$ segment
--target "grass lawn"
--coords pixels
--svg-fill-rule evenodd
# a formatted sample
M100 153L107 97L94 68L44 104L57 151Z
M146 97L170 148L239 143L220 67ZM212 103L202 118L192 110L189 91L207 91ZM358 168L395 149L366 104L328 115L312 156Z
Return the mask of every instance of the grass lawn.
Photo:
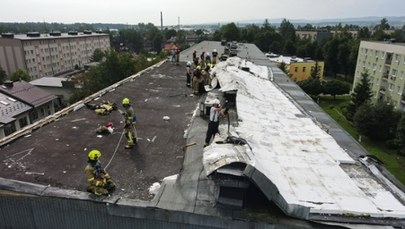
M379 158L384 164L387 169L392 174L405 186L405 173L403 169L405 166L405 157L399 155L394 151L387 148L383 143L379 143L373 142L366 138L367 137L362 136L361 144L370 154L375 156ZM350 96L337 96L335 101L332 96L321 96L319 104L325 112L329 114L335 121L351 135L358 141L359 135L356 129L345 118L342 113L342 108L346 106L350 100Z

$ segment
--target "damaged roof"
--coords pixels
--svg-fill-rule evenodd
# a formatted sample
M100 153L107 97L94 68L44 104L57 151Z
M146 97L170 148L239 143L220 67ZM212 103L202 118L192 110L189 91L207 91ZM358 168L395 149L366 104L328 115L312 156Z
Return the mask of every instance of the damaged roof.
M31 186L26 187L24 182L35 185L36 194L46 196L56 188L70 198L86 199L87 183L84 172L88 152L92 149L99 149L102 153L101 161L117 185L117 189L108 200L118 204L128 204L128 200L144 200L142 206L207 215L243 218L238 211L225 209L216 202L218 188L209 175L234 163L246 164L241 174L258 186L268 199L274 202L288 215L299 218L319 221L361 224L374 224L373 218L355 217L364 213L376 218L393 216L397 226L404 223L404 206L386 185L374 176L358 161L356 156L365 154L364 150L320 109L296 84L292 82L253 44L238 44L238 58L231 58L225 62L217 64L215 71L222 90L237 90L236 103L237 119L233 120L230 130L231 134L245 139L251 147L239 145L213 143L204 149L203 145L208 122L205 118L198 115L205 96L194 96L191 89L186 87L185 63L191 59L194 50L211 52L215 48L220 54L223 49L219 42L201 42L179 54L181 62L179 66L167 62L158 64L109 87L19 132L20 138L0 140L0 187L18 192L33 192ZM139 140L137 146L131 150L124 150L125 140L121 114L117 109L104 116L97 115L93 110L87 108L84 104L99 104L103 101L115 102L119 108L124 97L129 97L137 115L137 129ZM296 221L287 216L280 221L277 215L274 220L287 224L303 225L307 228L319 228L304 220ZM110 135L98 135L94 130L108 122L113 122L114 132ZM358 204L365 202L370 209L350 205L350 201ZM162 186L156 194L151 194L149 188L157 189L156 181ZM221 125L221 133L227 133L227 125ZM378 221L378 224L391 225L392 221ZM382 204L381 199L386 200L386 205ZM325 133L326 125L330 134ZM341 216L354 216L349 219ZM351 192L354 198L348 198Z
M239 146L235 149L214 143L204 150L204 167L208 175L220 168L235 162L240 162L248 164L243 174L249 177L258 185L268 198L276 202L287 214L301 218L310 218L310 214L329 214L338 215L367 216L382 218L405 218L405 206L387 188L380 184L372 177L368 177L353 175L354 170L360 173L365 169L361 166L355 166L356 161L318 124L309 116L300 110L268 77L267 67L255 65L239 58L231 58L224 62L217 64L213 70L216 74L222 91L237 90L236 103L238 118L238 123L231 131L231 135L241 137L247 141L249 145L245 145L244 150ZM221 133L227 132L223 125ZM251 71L243 70L247 68Z

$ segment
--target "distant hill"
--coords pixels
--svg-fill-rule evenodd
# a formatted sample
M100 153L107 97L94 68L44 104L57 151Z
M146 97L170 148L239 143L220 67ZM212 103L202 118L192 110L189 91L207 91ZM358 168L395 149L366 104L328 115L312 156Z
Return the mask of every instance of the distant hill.
M383 17L371 16L370 17L348 18L344 18L322 19L315 20L299 19L286 19L295 25L302 25L309 24L322 26L323 25L335 25L340 23L343 24L353 24L361 26L373 26L379 24ZM398 27L402 27L405 23L405 16L400 16L396 17L388 16L384 18L386 18L391 26ZM266 19L258 19L256 20L244 20L238 21L235 23L242 24L263 24ZM278 26L284 18L274 18L272 19L268 19L268 23Z

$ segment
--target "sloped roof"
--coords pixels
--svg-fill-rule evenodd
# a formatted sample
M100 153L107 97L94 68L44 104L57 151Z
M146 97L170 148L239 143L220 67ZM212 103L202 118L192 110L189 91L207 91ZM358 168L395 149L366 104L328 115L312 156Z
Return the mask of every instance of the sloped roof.
M13 82L13 86L11 87L1 86L0 88L0 92L7 94L19 99L32 106L37 107L49 102L57 98L56 96L49 93L33 85L22 80L20 81Z
M32 107L20 101L14 99L0 92L0 123L5 124L7 124L15 120L14 116L15 117L31 109Z

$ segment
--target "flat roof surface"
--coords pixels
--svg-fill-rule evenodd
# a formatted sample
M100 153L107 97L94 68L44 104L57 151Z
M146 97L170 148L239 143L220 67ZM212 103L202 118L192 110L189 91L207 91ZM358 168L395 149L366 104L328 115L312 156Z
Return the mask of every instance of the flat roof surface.
M219 191L213 180L208 177L202 163L204 138L207 128L207 120L199 115L199 106L205 97L191 96L192 89L185 87L185 62L190 60L194 49L198 52L217 49L220 55L224 50L219 42L202 42L182 52L180 58L181 62L178 67L167 62L140 75L129 77L122 85L118 83L109 88L107 93L91 103L99 103L103 100L116 102L119 108L122 98L129 97L138 117L137 127L139 139L137 147L131 150L124 150L125 138L120 142L122 130L122 118L117 110L106 116L97 116L94 111L84 107L62 116L55 122L45 125L28 135L3 146L0 150L0 177L40 184L64 189L84 191L88 185L84 173L88 152L94 148L101 150L103 155L101 160L118 186L111 198L119 198L143 200L151 200L153 196L148 190L156 181L162 185L158 193L146 206L207 215L223 215L227 217L234 217L234 210L225 209L216 203L216 196ZM274 93L272 100L279 98L274 106L276 110L266 115L267 109L253 112L258 117L276 121L276 113L286 111L280 110L282 101L291 101L295 106L290 104L287 108L301 119L306 120L305 124L312 122L319 122L335 140L339 146L356 160L357 156L365 154L364 149L321 110L295 83L290 80L253 44L238 44L238 56L245 58L257 65L267 66L269 76L275 83L269 92ZM112 135L98 137L94 129L109 121L113 122L116 129ZM275 147L284 141L271 143L271 139L263 138L263 142L255 140L253 149L264 149L273 143ZM345 164L344 170L353 172L350 177L356 176L356 170L361 164ZM289 125L281 121L290 118L295 123L297 116L289 114L282 118L278 126ZM264 126L252 128L254 134L260 133L257 129L270 125L270 122L264 125L258 119L256 124ZM298 142L294 144L290 142L292 148L312 149ZM265 88L271 81L261 84L255 93L264 93ZM360 183L363 178L370 178L370 174L363 168L362 176L358 176ZM340 159L333 158L329 155L322 159L332 162ZM264 164L257 163L259 170L270 169ZM251 113L242 108L241 115L245 118ZM263 100L259 102L265 108L272 105ZM288 217L282 221L287 223L295 221ZM345 218L336 218L337 222L347 222ZM263 193L270 193L268 189L262 188ZM165 121L163 116L168 116L171 120ZM273 180L279 174L271 174ZM365 222L353 219L354 223ZM304 225L307 221L300 221L300 225ZM287 164L289 159L280 162ZM286 98L278 97L282 93ZM304 135L299 136L309 141ZM117 199L116 204L122 202ZM317 130L314 134L323 131ZM303 173L290 173L298 175ZM20 187L18 182L16 189Z
M67 33L61 33L60 36L52 36L49 34L40 34L40 36L36 37L35 36L31 37L30 37L25 34L15 34L13 38L11 38L11 39L26 40L53 39L72 38L88 37L103 36L108 36L108 34L100 33L85 34L81 32L79 32L75 35L70 35ZM6 37L5 39L10 39ZM0 39L2 38L1 36Z
M111 159L116 148L118 149L107 169L116 183L118 188L114 194L122 197L145 200L150 199L148 188L155 182L161 181L164 177L179 173L184 155L182 147L185 143L183 136L199 98L187 96L192 92L183 82L183 68L165 63L160 67L139 76L134 80L117 87L111 92L90 103L99 104L104 100L117 103L120 109L122 99L126 97L130 99L138 118L137 126L139 139L138 145L134 149L128 150L124 149L126 142L125 137L119 142L123 129L122 116L118 111L114 111L108 115L104 116L97 115L94 111L84 107L61 118L35 131L28 137L20 138L10 144L3 146L0 152L0 171L1 177L47 185L54 187L84 191L88 185L84 175L84 168L87 163L87 154L92 149L99 149L102 153L101 161L105 167ZM115 130L112 135L100 136L94 131L100 126L108 122L113 122ZM164 121L163 116L170 116L170 121Z
M62 82L63 81L67 81L67 79L66 78L58 77L41 77L41 78L34 80L30 81L29 83L36 86L54 87L63 87Z

